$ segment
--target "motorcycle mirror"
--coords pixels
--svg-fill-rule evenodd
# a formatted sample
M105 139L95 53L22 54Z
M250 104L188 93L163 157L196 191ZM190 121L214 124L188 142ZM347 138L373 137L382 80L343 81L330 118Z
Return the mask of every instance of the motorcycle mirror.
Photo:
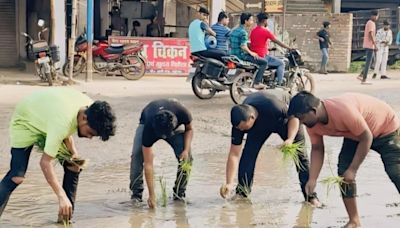
M42 19L39 19L38 21L38 25L39 27L43 27L45 23L46 22Z

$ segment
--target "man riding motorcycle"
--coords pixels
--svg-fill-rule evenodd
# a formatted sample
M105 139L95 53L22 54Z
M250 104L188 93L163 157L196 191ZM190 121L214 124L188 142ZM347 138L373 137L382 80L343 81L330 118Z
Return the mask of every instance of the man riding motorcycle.
M216 36L216 33L209 27L208 22L209 12L206 8L200 7L198 14L198 19L196 19L190 23L188 32L191 54L208 58L213 58L222 61L222 56L224 56L227 54L225 52L218 49L207 49L205 42L205 37L206 33L212 36Z
M249 43L248 34L246 30L252 27L253 23L253 16L249 13L242 13L240 17L240 21L241 25L232 31L230 38L231 51L231 55L234 55L243 60L259 65L259 68L257 72L256 76L254 80L253 87L256 89L264 89L266 85L263 85L261 81L262 81L263 75L268 63L265 59L261 57L255 52L249 49L248 44Z
M269 14L262 12L257 15L257 27L252 30L250 36L250 50L258 54L258 56L264 59L268 62L268 67L276 67L277 84L278 86L282 85L282 81L284 76L285 65L283 61L275 56L269 55L269 40L277 44L282 47L287 49L291 49L290 47L278 40L274 34L267 28L268 24L268 20Z

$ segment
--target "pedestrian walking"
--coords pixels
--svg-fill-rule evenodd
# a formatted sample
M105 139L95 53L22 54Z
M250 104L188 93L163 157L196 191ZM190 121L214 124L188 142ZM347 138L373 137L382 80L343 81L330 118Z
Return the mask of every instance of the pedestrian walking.
M389 79L389 78L386 74L387 63L388 59L389 51L389 47L392 43L393 39L393 35L389 23L386 19L383 23L384 27L378 30L378 31L376 35L376 46L377 48L375 65L373 77L371 77L375 79L379 74L381 79Z
M328 74L327 70L327 66L329 58L329 49L332 45L330 38L330 35L329 30L331 25L329 21L325 21L324 23L323 21L323 27L316 35L319 41L319 44L322 55L322 59L319 73L322 74Z

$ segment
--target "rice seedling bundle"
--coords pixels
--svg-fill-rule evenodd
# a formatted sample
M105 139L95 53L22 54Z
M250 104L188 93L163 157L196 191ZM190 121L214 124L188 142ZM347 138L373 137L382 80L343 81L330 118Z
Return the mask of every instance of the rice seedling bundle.
M166 181L162 175L160 178L159 176L159 181L161 189L161 205L162 207L166 207L167 205L168 196L167 195L166 185Z
M292 144L286 145L284 145L280 148L282 153L283 153L283 159L285 162L292 161L293 161L298 169L303 169L306 167L303 167L300 161L299 155L303 154L305 150L305 148L304 141L300 141Z
M339 176L332 176L330 177L324 178L321 182L321 183L326 185L327 187L327 196L328 196L330 191L334 188L338 187L343 194L345 191L345 190L342 186L344 185L342 184L347 184L344 180L344 178Z

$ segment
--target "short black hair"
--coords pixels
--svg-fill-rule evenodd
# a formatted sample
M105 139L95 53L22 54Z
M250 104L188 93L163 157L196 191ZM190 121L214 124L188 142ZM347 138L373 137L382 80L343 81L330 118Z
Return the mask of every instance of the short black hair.
M316 97L311 93L306 91L301 91L291 99L288 111L288 116L296 116L307 113L308 112L318 107L320 103L320 99Z
M269 18L269 14L265 12L259 12L261 13L257 14L257 19L258 23L260 23L264 20L265 20Z
M231 122L232 126L237 127L240 123L240 122L249 120L251 116L251 114L254 110L255 109L251 106L247 104L238 104L240 105L235 105L231 110Z
M153 123L152 125L155 130L156 134L160 136L163 135L167 137L171 135L174 130L177 126L178 122L176 115L170 111L166 110L159 110L154 117Z
M204 14L209 15L209 10L207 8L200 6L199 10L198 11L199 13L203 13Z
M380 13L376 10L374 10L371 12L371 16L378 16L379 14Z
M110 136L114 136L116 127L115 122L116 118L114 113L111 107L108 102L104 101L96 101L86 109L85 114L86 114L89 127L96 131L98 136L104 141L108 140Z
M326 28L331 24L329 21L324 21L323 23L323 27Z
M383 23L383 25L390 25L389 21L388 20L384 20Z
M221 11L218 16L218 22L222 21L223 19L228 18L228 16L226 12L225 11Z
M243 12L245 13L242 13L240 17L240 21L241 25L244 25L246 21L250 19L252 16L252 14L247 12Z

